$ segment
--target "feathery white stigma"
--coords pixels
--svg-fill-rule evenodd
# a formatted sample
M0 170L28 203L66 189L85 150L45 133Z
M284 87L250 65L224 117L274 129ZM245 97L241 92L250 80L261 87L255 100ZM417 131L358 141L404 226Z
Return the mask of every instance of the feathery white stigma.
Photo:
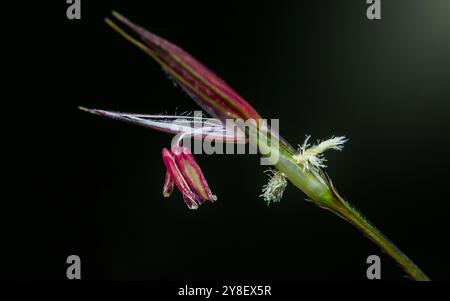
M262 192L263 192L260 196L266 201L268 205L272 202L279 202L283 195L284 191L287 186L287 181L283 173L272 169L265 172L270 173L269 178L269 182L263 186Z
M343 149L344 143L348 141L345 136L337 137L333 137L329 139L321 142L319 140L317 144L312 146L307 142L311 136L307 135L303 145L299 146L299 151L294 157L297 163L302 164L304 170L315 170L326 167L324 163L326 160L323 155L325 151L333 149L339 151Z

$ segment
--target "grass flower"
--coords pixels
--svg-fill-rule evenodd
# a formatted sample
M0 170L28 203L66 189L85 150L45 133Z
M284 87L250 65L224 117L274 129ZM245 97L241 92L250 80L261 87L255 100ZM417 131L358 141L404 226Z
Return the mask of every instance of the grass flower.
M229 131L225 124L226 119L244 120L257 120L261 117L252 106L215 74L181 48L133 23L114 11L112 16L136 34L140 41L126 32L110 19L105 19L106 23L126 39L152 57L172 79L180 87L189 95L211 116L217 118L219 122L207 122L202 128L213 136L228 142L237 143L249 143L256 145L261 155L276 153L277 160L271 162L275 169L270 171L269 182L263 187L262 196L267 203L280 201L288 181L305 193L309 200L320 207L328 210L343 218L361 231L384 251L397 261L410 277L416 280L430 280L427 276L401 251L345 199L340 195L323 169L325 165L324 152L328 150L341 150L347 139L343 137L334 137L311 146L308 142L309 135L297 151L278 134L271 135L268 140L258 138L271 130L267 127L255 124L250 132L242 128L242 133L238 134ZM167 170L163 191L165 197L169 197L175 185L181 192L188 208L195 209L206 201L213 201L217 198L212 195L203 174L190 153L186 153L180 143L175 148L163 149L163 160ZM205 139L204 132L199 134L192 130L192 118L179 122L180 116L148 115L120 113L80 107L80 109L94 114L125 121L174 134L190 135L195 138Z
M308 143L310 136L308 135L305 140L303 144L299 148L299 150L297 154L293 156L296 161L304 167L304 170L311 169L319 170L320 168L324 168L327 166L323 163L327 160L324 157L323 153L328 150L335 150L342 151L344 143L348 141L345 137L333 137L327 140L320 142L316 145L312 146Z
M116 12L113 12L113 16L120 22L137 34L141 38L142 43L135 40L110 20L106 19L106 23L131 42L143 50L155 60L176 84L184 90L189 95L211 116L224 121L228 118L255 119L259 119L260 117L256 110L236 92L220 78L189 54L177 46L135 24Z
M179 146L173 148L169 151L166 147L162 151L162 158L167 170L164 184L163 193L164 197L169 197L175 184L183 196L183 199L189 209L197 209L199 204L200 205L207 201L214 201L217 199L215 195L212 195L211 191L201 170L188 148Z
M284 192L287 186L287 181L284 175L280 172L276 170L271 169L266 172L269 173L269 180L267 184L263 186L262 192L263 192L260 196L265 200L269 206L271 202L280 202Z

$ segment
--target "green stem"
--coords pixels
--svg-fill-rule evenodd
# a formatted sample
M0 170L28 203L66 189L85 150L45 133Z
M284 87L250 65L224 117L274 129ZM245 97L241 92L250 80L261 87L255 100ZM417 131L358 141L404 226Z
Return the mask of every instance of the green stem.
M279 159L276 167L296 186L305 193L315 203L321 207L328 209L349 222L355 226L386 253L394 259L406 272L413 279L419 281L430 281L427 275L423 272L410 259L359 212L340 196L326 175L322 173L305 172L303 167L299 166L288 152L282 147L279 152Z
M340 216L352 224L368 237L372 241L381 248L381 249L395 260L413 280L420 281L430 281L430 278L407 256L396 246L378 229L371 223L359 212L339 196L337 196L344 205L334 209L336 214Z

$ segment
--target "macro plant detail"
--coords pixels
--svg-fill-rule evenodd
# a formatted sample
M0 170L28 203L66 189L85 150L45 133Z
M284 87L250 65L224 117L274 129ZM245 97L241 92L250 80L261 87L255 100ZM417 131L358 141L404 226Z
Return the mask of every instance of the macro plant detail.
M164 197L168 197L170 196L175 184L183 195L183 198L187 206L191 209L197 209L199 204L200 205L207 201L211 201L212 202L216 200L216 196L212 195L211 191L201 170L190 151L187 147L176 146L169 151L165 147L162 151L163 162L167 169L163 190Z
M411 260L346 200L341 196L324 170L326 160L323 153L329 150L341 150L347 139L343 137L335 137L313 144L309 143L310 136L296 149L268 126L258 122L261 118L257 111L244 99L215 74L182 49L168 41L144 29L114 11L113 17L133 32L140 40L133 37L111 20L106 17L105 22L127 40L145 52L159 64L165 73L207 113L215 119L211 119L201 116L146 115L114 112L80 107L80 109L96 115L128 122L169 133L177 137L170 148L162 149L162 160L167 169L163 189L163 197L169 197L176 186L181 193L188 208L194 209L208 201L214 202L217 198L212 193L202 171L196 162L189 148L183 145L182 138L213 139L227 143L248 144L256 146L259 152L273 166L269 171L269 182L263 186L261 197L268 203L280 201L284 191L289 182L305 193L309 201L320 207L330 211L352 224L396 261L413 280L430 280ZM228 119L235 120L240 127L238 131L225 126ZM198 129L191 125L196 121L202 121L202 127Z

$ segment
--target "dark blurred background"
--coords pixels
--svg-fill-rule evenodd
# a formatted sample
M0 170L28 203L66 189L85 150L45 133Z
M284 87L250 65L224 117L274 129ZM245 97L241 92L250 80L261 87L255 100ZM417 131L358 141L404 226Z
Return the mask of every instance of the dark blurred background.
M91 1L81 0L81 20L67 20L65 1L4 8L2 50L3 54L2 122L5 126L3 173L5 177L0 210L1 224L0 279L66 279L66 256L73 254L81 256L83 280L366 280L367 256L375 254L382 258L382 279L404 280L404 274L395 263L353 227L332 214L304 201L304 195L292 186L288 187L281 203L268 207L258 196L267 180L257 156L196 156L219 202L189 212L177 191L170 199L162 199L164 170L160 149L169 145L171 137L165 134L83 113L76 109L79 105L127 112L156 113L193 110L199 108L184 93L175 88L151 59L107 27L103 20L114 9L150 30L181 46L216 72L253 104L265 118L280 118L281 134L293 144L302 143L307 133L315 139L345 134L350 140L343 152L330 152L327 171L340 191L424 270L433 279L448 279L448 256L450 151L450 2L444 0L414 1L382 1L382 20L370 21L366 18L367 4L363 0L327 1Z

